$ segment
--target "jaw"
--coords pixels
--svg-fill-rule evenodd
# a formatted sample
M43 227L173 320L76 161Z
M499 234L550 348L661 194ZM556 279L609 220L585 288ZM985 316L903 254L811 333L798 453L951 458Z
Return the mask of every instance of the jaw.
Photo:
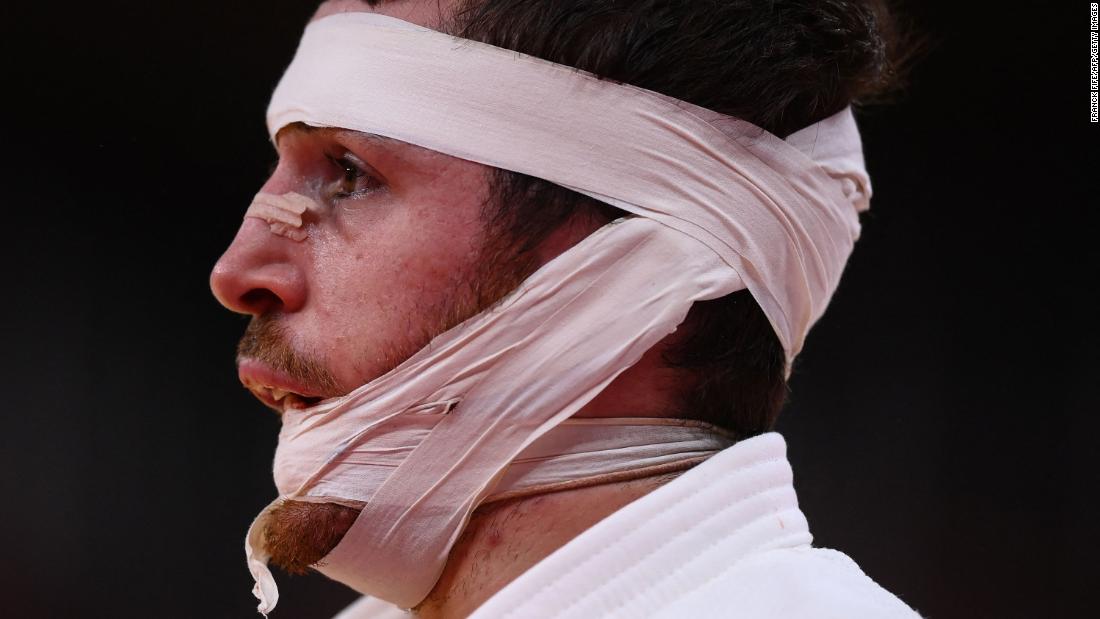
M286 572L293 574L305 574L334 548L358 517L360 510L347 506L330 503L318 503L289 500L271 508L266 518L263 533L265 548L270 555L270 562Z

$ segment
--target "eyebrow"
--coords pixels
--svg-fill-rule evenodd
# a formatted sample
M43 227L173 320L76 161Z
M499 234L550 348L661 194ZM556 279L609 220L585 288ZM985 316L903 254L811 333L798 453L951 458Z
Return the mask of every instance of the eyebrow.
M294 122L280 129L275 136L275 143L278 144L280 138L289 133L313 134L318 133L336 133L342 136L371 143L376 146L393 146L399 144L398 140L376 134L341 128L317 127L301 122Z

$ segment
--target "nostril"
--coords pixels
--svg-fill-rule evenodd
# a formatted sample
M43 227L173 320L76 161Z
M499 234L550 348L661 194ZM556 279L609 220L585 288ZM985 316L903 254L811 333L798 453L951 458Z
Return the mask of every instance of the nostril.
M261 288L253 288L245 293L240 297L240 301L243 307L247 309L250 313L258 315L263 314L278 308L281 304L280 300L272 291Z

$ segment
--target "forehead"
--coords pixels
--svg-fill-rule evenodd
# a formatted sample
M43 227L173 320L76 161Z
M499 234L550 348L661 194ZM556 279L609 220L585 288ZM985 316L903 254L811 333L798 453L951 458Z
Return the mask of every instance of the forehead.
M328 0L321 4L312 19L316 20L333 14L349 12L370 12L396 18L430 28L436 29L444 18L452 13L462 0L387 0L376 6L372 7L362 0Z
M392 148L404 145L405 144L395 139L374 134L333 127L313 127L301 122L296 122L283 127L276 134L274 140L277 149L283 138L292 135L302 136L309 135L349 140L365 145L380 147Z
M464 0L385 0L376 6L371 6L362 0L327 0L321 4L310 20L314 21L334 14L353 12L373 13L396 18L430 28L436 29L445 17L449 15ZM378 135L337 128L323 129L313 128L301 123L295 123L279 130L275 137L275 142L277 150L281 138L288 134L336 136L381 148L396 149L406 149L430 152L426 149Z

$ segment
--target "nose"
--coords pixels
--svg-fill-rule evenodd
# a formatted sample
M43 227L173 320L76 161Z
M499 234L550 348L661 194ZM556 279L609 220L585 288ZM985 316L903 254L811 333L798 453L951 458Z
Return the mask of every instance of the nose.
M293 312L302 308L306 302L308 285L301 261L300 250L294 242L271 233L267 223L252 217L245 219L232 243L215 265L210 276L210 285L214 295L222 305L234 312L256 316L275 311Z

